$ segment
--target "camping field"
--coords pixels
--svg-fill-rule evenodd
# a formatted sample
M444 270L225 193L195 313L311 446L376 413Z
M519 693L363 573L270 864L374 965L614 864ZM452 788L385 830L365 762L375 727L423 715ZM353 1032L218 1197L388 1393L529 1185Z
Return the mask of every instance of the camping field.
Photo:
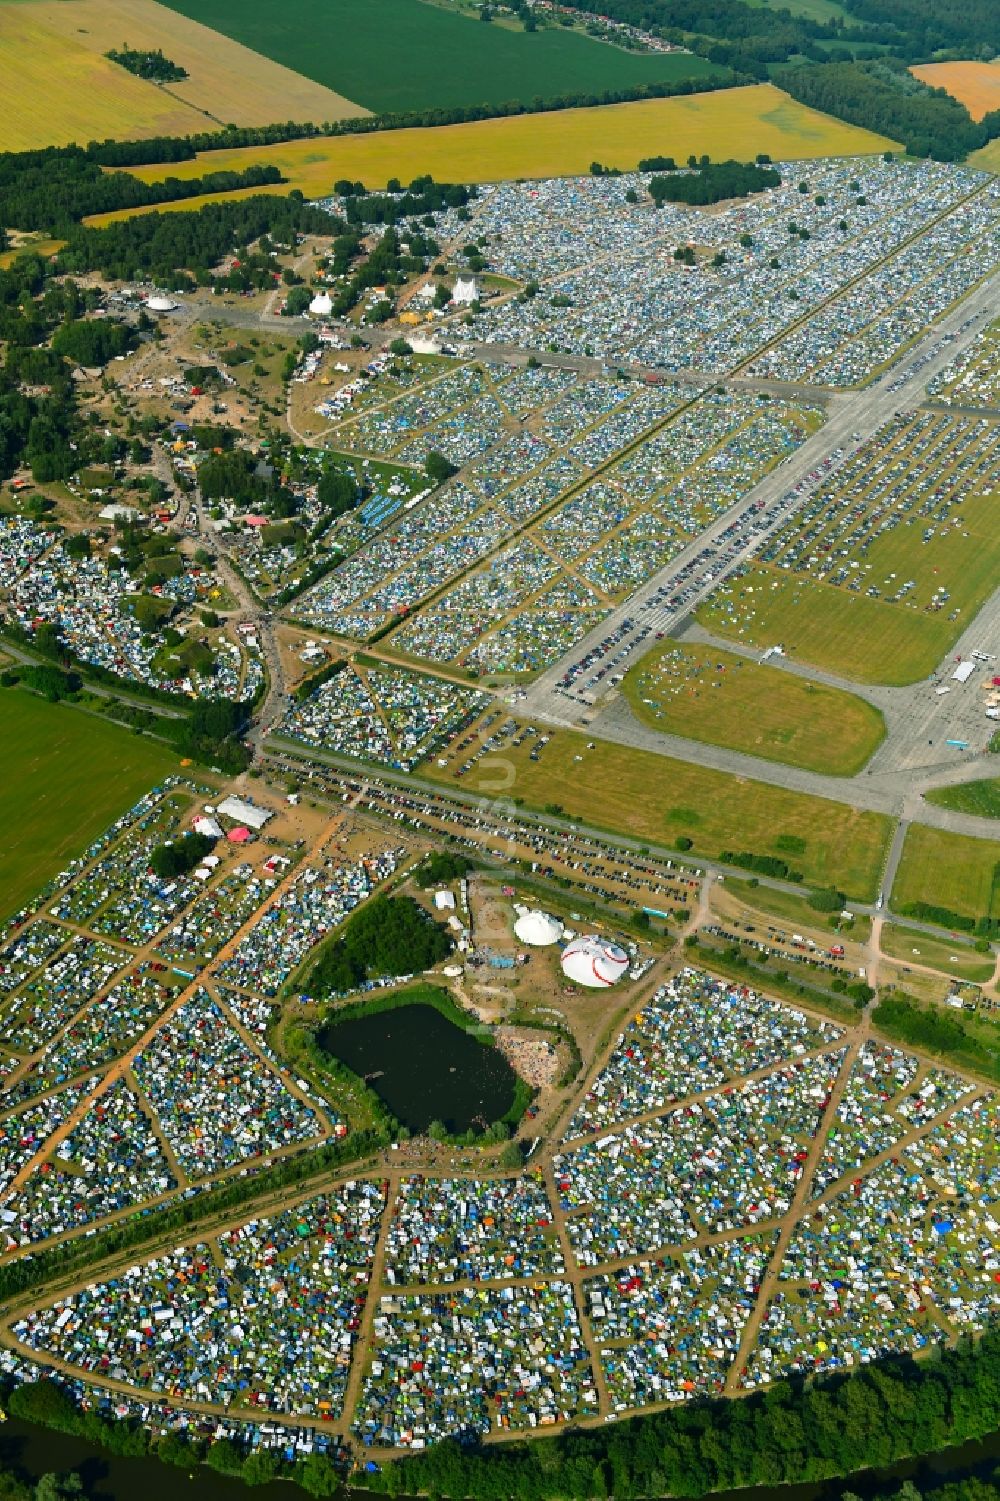
M493 119L451 126L397 130L322 140L309 138L276 145L203 153L192 161L130 169L148 182L172 175L183 179L218 170L242 170L256 162L274 163L288 180L277 192L297 188L308 196L329 193L336 178L358 180L379 189L394 175L405 181L426 172L440 181L477 182L586 173L595 158L625 171L649 154L670 153L682 159L693 152L718 159L767 152L776 160L879 153L891 144L886 139L799 105L770 84L672 98ZM94 216L90 223L105 223L120 215ZM187 200L182 207L189 208L199 200Z
M4 776L0 785L0 824L3 828L4 859L0 863L0 919L16 910L73 856L162 777L178 769L178 756L160 744L68 706L50 704L19 689L0 689L0 726L5 752Z
M320 7L308 0L284 0L280 7L266 0L169 0L171 8L272 60L379 113L554 97L692 78L726 77L726 71L690 53L644 54L628 52L561 27L543 28L532 34L489 23L416 0L328 0ZM286 111L277 118L297 118Z
M886 735L881 712L861 698L709 646L667 640L628 673L622 689L637 718L654 729L830 775L853 776L865 765Z
M506 743L498 754L512 779L505 795L538 810L557 803L568 816L594 826L671 846L682 836L692 841L690 857L718 858L723 851L778 855L810 885L837 887L855 899L870 900L876 893L892 826L888 817L643 751L598 740L590 750L586 735L557 729L534 762L530 758L532 739L515 748ZM455 762L443 769L434 759L421 769L421 775L451 783ZM475 791L474 776L460 784ZM487 758L484 771L497 764Z
M966 61L956 61L920 65L910 68L913 74L931 87L944 89L966 107L974 120L980 120L990 111L1000 108L1000 62Z
M712 632L762 649L780 643L787 655L856 682L899 686L917 681L935 669L959 632L942 616L928 617L822 583L757 566L716 592L695 614L699 623Z
M916 605L866 596L772 564L758 565L720 587L696 613L699 623L718 635L763 648L778 643L791 656L855 681L896 686L912 683L932 673L994 589L1000 558L1000 542L992 519L995 500L987 493L964 501L961 527L939 528L931 546L924 543L920 527L899 528L878 537L864 553L864 565L885 592L887 579L914 580ZM922 608L939 586L949 591L948 608L933 611Z
M908 904L922 902L973 919L983 916L1000 916L1000 844L916 824L907 830L902 856L893 887L891 901L893 911L905 914Z

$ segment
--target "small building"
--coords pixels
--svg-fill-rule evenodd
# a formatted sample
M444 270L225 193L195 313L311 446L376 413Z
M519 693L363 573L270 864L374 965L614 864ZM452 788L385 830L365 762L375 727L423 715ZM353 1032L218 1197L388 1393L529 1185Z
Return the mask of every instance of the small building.
M434 902L435 908L439 911L453 911L456 906L455 898L452 892L443 889L438 891L434 895Z

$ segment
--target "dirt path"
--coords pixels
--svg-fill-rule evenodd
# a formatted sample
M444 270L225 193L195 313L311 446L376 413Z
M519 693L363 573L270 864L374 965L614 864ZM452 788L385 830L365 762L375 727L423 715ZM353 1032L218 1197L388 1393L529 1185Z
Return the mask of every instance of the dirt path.
M740 1376L755 1346L764 1314L776 1285L793 1232L809 1200L814 1176L825 1147L828 1133L836 1118L838 1109L859 1052L869 1032L865 1018L849 1040L846 1053L796 1187L789 1211L782 1221L777 1242L759 1288L755 1307L743 1330L739 1348L725 1383L725 1391L732 1395L738 1387Z

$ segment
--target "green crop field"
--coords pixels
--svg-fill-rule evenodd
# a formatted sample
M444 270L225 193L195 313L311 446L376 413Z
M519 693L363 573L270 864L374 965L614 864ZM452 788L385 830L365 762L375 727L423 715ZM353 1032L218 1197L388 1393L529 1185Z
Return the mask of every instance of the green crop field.
M886 735L882 713L861 698L707 646L667 641L629 672L622 689L638 719L657 730L830 775L852 776L862 769Z
M999 887L1000 843L968 837L914 823L907 831L901 860L892 890L891 904L894 911L905 913L910 903L923 903L973 919L1000 916L1000 891Z
M634 54L562 28L544 28L533 34L489 24L414 0L328 0L320 8L306 0L288 0L279 7L256 0L168 0L169 8L219 32L278 63L377 112L469 105L604 91L690 77L706 80L727 74L700 57L687 54Z
M558 803L569 816L596 827L672 846L681 835L693 841L689 858L716 857L723 851L771 854L787 860L810 886L835 886L858 900L875 897L892 826L889 818L823 799L740 778L645 751L599 741L589 750L586 735L561 730L552 732L537 761L530 760L531 739L516 748L506 743L499 754L512 779L505 796L521 799L535 810ZM420 774L451 782L456 762L451 760L444 769L432 759ZM795 841L792 855L782 852L789 840ZM474 789L474 777L462 785Z
M0 918L16 910L110 823L160 779L178 768L178 756L159 744L65 705L52 705L19 689L0 690L0 730L5 748L4 776L0 788L0 824L4 831L4 857L0 867Z
M1000 819L1000 779L983 779L949 787L932 789L924 794L927 802L955 811L987 818Z
M905 964L924 966L954 978L975 983L984 983L991 979L995 966L994 957L976 955L969 947L931 937L920 930L894 924L885 924L881 930L880 946L883 953Z

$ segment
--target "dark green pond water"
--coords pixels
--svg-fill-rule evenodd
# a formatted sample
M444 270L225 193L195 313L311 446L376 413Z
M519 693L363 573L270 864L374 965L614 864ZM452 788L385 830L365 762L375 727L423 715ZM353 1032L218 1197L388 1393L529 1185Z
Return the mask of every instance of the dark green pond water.
M365 1079L396 1118L414 1133L422 1132L437 1119L455 1134L499 1120L514 1103L516 1075L501 1053L451 1022L432 1006L418 1003L329 1024L317 1034L320 1046Z

